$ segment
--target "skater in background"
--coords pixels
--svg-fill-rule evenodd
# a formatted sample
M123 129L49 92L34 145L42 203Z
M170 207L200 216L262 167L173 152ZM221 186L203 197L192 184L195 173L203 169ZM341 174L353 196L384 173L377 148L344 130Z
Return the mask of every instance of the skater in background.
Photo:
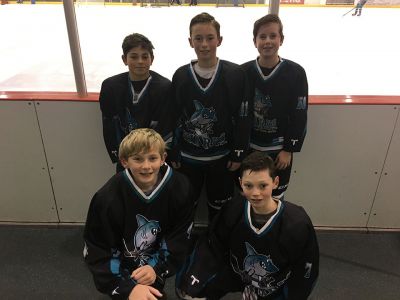
M359 0L359 1L356 6L354 13L353 12L352 16L360 16L362 11L363 6L366 4L367 0Z
M170 3L171 7L174 3L175 2L179 5L181 5L182 4L180 0L171 0Z

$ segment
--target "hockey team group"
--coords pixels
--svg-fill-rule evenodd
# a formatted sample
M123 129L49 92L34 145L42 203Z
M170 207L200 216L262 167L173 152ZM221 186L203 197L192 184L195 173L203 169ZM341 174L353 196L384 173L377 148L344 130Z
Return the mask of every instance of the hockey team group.
M239 65L217 57L217 49L223 41L218 21L208 13L200 13L190 20L189 42L196 55L196 59L176 70L171 81L150 69L154 58L152 42L142 34L134 33L125 37L122 44L122 60L129 71L108 78L102 83L99 101L102 114L104 142L112 162L116 163L116 173L94 195L90 203L84 233L84 257L97 289L115 299L143 300L167 299L164 289L165 281L174 277L176 296L181 299L220 299L230 293L240 292L245 300L306 300L312 291L319 273L319 249L314 227L304 208L293 203L299 199L285 199L284 195L289 183L294 153L301 151L306 134L308 102L308 85L305 71L299 64L278 55L278 51L284 41L283 24L277 15L269 14L255 21L253 31L253 46L260 52L257 58ZM196 207L203 198L207 198L208 226L206 230L199 230L194 222Z

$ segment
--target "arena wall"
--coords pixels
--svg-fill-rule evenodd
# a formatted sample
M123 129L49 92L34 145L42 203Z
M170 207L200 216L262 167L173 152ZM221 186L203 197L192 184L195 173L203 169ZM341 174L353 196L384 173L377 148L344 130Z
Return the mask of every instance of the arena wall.
M0 222L13 223L42 223L55 224L84 223L91 196L114 174L115 169L108 158L102 138L101 116L96 94L90 96L83 102L77 97L52 97L43 98L30 94L31 99L14 92L14 95L0 97L0 134L2 141L0 152ZM392 104L373 97L369 101L381 104L335 104L328 101L318 102L319 96L312 96L309 112L308 134L302 152L294 155L294 163L291 183L286 199L304 206L316 226L331 227L400 229L400 203L398 199L398 179L400 175L400 122L399 118L400 98L392 97Z

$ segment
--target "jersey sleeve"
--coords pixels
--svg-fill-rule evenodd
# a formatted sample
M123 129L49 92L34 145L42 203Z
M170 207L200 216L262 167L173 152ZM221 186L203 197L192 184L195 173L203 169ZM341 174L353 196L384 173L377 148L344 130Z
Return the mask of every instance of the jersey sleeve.
M307 118L308 104L308 84L306 74L304 70L301 66L298 66L297 74L294 81L295 85L295 89L293 93L292 100L290 104L289 111L288 129L286 134L284 138L284 150L290 152L300 152L306 135Z
M172 98L172 88L170 82L167 87L162 88L160 97L160 101L156 104L155 110L155 118L157 121L157 125L154 129L159 132L165 142L168 149L172 148L171 147L173 132L174 117L170 115L175 112L171 109L170 110Z
M168 106L167 105L166 114L169 122L165 122L168 127L167 136L166 134L167 139L165 139L168 150L168 160L174 162L180 162L181 158L180 153L180 141L182 133L181 117L183 113L183 108L182 99L180 95L181 85L183 78L181 74L182 72L181 67L173 75Z
M231 235L231 231L234 227L239 221L243 213L244 208L243 207L243 197L239 195L234 197L223 205L220 211L209 226L209 238L210 242L215 250L221 257L225 256L228 252L229 238Z
M292 246L287 249L291 257L291 273L289 278L284 287L285 295L287 300L306 300L312 291L318 277L319 271L319 249L315 231L311 222L305 213L306 219L306 223L295 225L291 230L291 234L288 235L288 239L292 239L290 243ZM293 245L299 246L294 248Z
M251 129L251 118L250 114L251 108L249 107L250 99L250 90L247 77L244 71L240 68L238 68L233 75L228 84L230 93L231 110L233 121L233 141L231 151L230 160L237 162L241 162L247 153L247 150L249 146L249 140Z
M121 258L122 253L117 250L117 241L119 236L117 228L117 224L112 221L113 219L106 206L102 205L102 199L97 193L93 198L90 205L85 226L84 235L85 246L84 253L85 261L93 276L96 288L101 292L107 294L113 299L127 299L133 288L135 287L136 283L130 276L129 272L120 268Z
M167 111L169 105L169 101L171 94L171 81L168 79L153 71L150 71L151 76L153 77L153 81L150 87L151 101L152 101L151 106L150 127L159 133L167 144L170 143L171 132L170 119L171 119Z
M119 127L116 109L111 84L107 79L102 84L99 99L102 116L103 136L107 151L109 155L112 162L114 163L118 162L118 153L119 143L121 139L121 133Z

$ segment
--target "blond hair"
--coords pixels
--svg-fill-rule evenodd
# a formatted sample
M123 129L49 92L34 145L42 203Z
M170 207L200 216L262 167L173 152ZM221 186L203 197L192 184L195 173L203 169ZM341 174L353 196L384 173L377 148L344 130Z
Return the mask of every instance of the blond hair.
M161 136L157 132L152 129L146 128L141 128L132 131L123 139L120 145L119 150L119 158L127 161L130 156L145 152L148 152L152 149L156 149L160 154L162 158L165 152L165 143Z

